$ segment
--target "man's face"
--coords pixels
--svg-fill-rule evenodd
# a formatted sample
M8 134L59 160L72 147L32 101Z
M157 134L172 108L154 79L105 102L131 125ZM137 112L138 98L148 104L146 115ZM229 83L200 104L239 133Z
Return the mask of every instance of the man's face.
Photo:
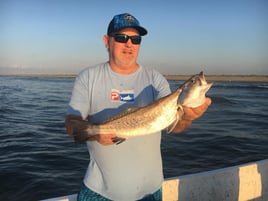
M106 36L106 43L104 37L104 41L106 46L109 50L109 56L110 62L118 66L126 68L130 68L135 66L136 64L136 60L138 56L140 45L141 44L133 44L130 38L126 43L118 42L117 42L114 37L112 37ZM139 34L137 30L133 28L127 28L120 30L117 34L124 34L130 36L139 36Z

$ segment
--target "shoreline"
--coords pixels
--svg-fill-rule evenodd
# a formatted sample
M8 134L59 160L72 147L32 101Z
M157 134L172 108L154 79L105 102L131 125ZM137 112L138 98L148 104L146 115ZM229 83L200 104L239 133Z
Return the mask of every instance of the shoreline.
M217 81L234 82L268 82L268 75L205 75L207 81ZM171 80L184 80L188 79L191 75L165 75L166 79Z
M268 75L205 75L207 81L213 81L240 82L268 82ZM9 74L5 75L0 75L0 77L42 77L69 78L75 78L76 76L76 74ZM164 77L168 80L181 80L183 81L188 79L193 75L164 75Z

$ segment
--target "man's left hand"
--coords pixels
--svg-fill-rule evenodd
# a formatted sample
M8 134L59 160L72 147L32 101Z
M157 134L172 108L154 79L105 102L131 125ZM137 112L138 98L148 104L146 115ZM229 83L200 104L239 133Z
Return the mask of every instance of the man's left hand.
M191 120L192 121L202 116L207 109L211 103L211 99L207 97L205 100L205 102L201 105L195 108L185 107L183 107L184 111L184 114L183 119Z
M180 133L189 127L192 123L192 121L198 118L204 114L204 113L207 109L211 103L211 99L207 97L205 100L205 102L201 105L195 108L185 107L183 107L184 114L182 118L171 132L174 133Z

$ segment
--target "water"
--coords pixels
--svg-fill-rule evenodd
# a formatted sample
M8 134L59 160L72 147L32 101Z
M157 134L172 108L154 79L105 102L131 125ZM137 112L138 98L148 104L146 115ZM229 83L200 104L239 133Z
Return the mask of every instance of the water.
M77 193L89 161L89 156L85 145L75 145L65 132L64 123L65 110L70 97L74 79L70 78L22 77L0 77L0 183L0 200L25 200L30 201ZM268 158L268 151L267 147L268 141L268 83L226 82L216 82L207 94L212 97L213 103L202 117L194 122L192 126L182 134L176 135L164 135L162 142L162 151L165 177L171 177L226 167ZM182 82L176 81L169 81L173 90Z

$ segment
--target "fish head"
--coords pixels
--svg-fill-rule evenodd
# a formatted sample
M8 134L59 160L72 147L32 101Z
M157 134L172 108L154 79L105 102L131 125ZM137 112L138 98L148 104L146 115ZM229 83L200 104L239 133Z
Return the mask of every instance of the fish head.
M205 78L205 76L203 72L200 72L200 73L193 76L183 84L181 88L182 90L182 92L179 97L179 103L184 106L189 107L193 107L191 108L197 107L203 104L205 100L205 96L207 92L211 87L213 83L208 83Z

